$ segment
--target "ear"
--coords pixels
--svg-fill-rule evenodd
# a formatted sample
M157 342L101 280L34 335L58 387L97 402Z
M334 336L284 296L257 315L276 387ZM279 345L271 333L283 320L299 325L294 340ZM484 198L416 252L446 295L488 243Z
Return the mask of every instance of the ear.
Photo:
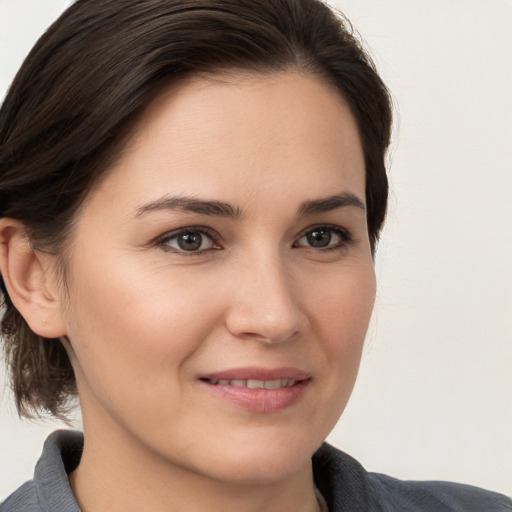
M0 270L6 289L13 304L26 321L33 332L43 337L50 338L57 338L66 334L65 324L62 318L57 285L53 269L55 257L35 250L29 241L24 224L18 220L7 218L0 218Z

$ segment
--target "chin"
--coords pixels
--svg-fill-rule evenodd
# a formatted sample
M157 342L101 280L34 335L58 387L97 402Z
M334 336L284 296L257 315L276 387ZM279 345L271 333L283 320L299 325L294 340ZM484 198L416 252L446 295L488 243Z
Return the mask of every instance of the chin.
M311 457L322 441L314 442L302 439L273 440L261 436L239 444L234 441L224 448L220 446L210 452L208 461L203 456L203 467L215 468L214 473L209 475L217 480L244 485L272 484L291 478L298 473L311 470Z
M310 460L311 456L305 457L299 457L295 454L274 455L271 457L260 457L254 458L238 457L234 460L232 459L221 467L217 466L217 470L213 478L221 481L230 482L239 485L269 485L278 483L288 479L310 467Z

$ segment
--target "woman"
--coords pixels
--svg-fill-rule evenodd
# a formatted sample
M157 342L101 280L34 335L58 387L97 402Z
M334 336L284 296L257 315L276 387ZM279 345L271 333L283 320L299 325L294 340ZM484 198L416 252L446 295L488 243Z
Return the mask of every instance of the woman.
M84 436L63 431L49 438L33 479L5 501L0 510L281 510L512 510L512 502L501 495L453 484L412 483L367 473L355 460L322 443L345 408L354 383L375 293L373 257L386 209L387 187L384 158L389 141L391 117L388 95L372 64L344 24L322 4L313 0L77 1L35 46L14 82L0 114L0 226L2 283L6 308L2 324L18 409L27 415L43 409L63 418L71 397L77 390L84 422Z

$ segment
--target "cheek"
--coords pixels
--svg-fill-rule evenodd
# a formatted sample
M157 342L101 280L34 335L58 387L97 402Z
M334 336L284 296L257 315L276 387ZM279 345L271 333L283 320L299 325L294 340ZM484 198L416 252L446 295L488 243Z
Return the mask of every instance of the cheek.
M331 279L322 296L314 300L316 313L312 330L318 334L318 338L323 347L323 355L328 370L326 378L330 381L329 385L340 398L349 395L356 379L365 338L374 304L376 287L374 270L371 263L343 273Z
M185 278L186 272L172 274L162 269L154 269L150 272L132 261L124 263L122 258L116 258L115 264L111 265L106 261L92 269L78 261L74 264L75 274L70 281L71 305L66 316L69 337L73 347L75 361L79 368L77 378L85 379L90 387L97 392L127 393L136 386L141 394L155 393L155 386L167 389L170 380L177 379L185 364L201 344L208 332L218 321L222 308L208 282ZM88 257L86 261L102 261Z
M359 346L363 344L366 332L373 308L376 290L376 284L373 266L370 262L368 264L357 262L353 265L348 265L337 272L335 271L323 278L324 285L315 287L313 283L307 285L310 307L314 312L315 323L314 330L322 334L322 338L329 340L334 350L336 346L340 351L344 348L349 349L353 346Z
M198 315L198 310L207 313L206 305L211 304L211 296L215 294L209 291L208 282L198 280L188 275L186 271L173 272L161 265L156 267L142 257L134 258L130 254L126 258L114 256L110 265L108 260L100 264L101 256L84 256L84 262L75 264L75 279L72 279L72 309L70 317L71 323L75 320L82 324L80 328L92 328L98 330L97 335L111 331L137 334L141 332L147 333L143 337L149 344L156 335L155 341L163 337L168 343L170 338L180 339L183 334L203 320L205 315ZM94 264L90 269L89 261Z

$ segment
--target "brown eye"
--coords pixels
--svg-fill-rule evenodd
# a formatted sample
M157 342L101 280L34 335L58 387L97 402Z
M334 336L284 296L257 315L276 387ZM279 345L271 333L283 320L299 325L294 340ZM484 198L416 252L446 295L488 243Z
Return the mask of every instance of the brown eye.
M172 233L161 240L160 244L169 250L177 252L188 252L188 253L205 251L211 249L217 248L216 244L209 234L199 229L185 229Z
M176 239L176 242L180 249L187 251L195 251L200 249L203 241L203 235L197 232L193 233L186 233L178 235Z
M352 239L350 235L345 229L338 226L320 226L310 229L301 236L294 246L297 247L308 247L318 249L332 249L341 248L352 242Z
M313 247L324 247L329 245L331 241L332 236L331 231L322 229L318 230L314 230L307 233L306 236L308 243Z

